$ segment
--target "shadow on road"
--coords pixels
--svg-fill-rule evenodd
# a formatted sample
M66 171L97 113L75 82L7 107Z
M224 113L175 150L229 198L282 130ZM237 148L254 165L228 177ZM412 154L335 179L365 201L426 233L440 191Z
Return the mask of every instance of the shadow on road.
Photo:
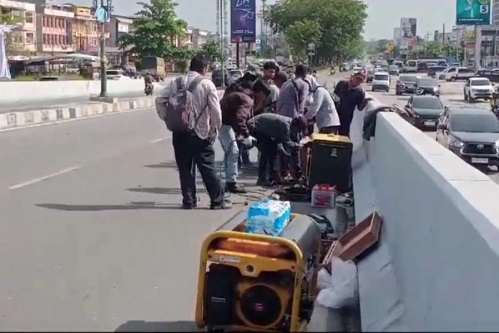
M151 168L167 168L174 169L178 170L176 163L177 162L171 161L169 162L162 162L158 164L145 165L144 167Z
M149 188L141 187L137 187L135 188L128 188L127 191L134 192L144 193L159 194L181 195L181 192L180 188L171 188L155 187ZM206 193L206 190L203 188L197 188L197 192L200 193Z
M120 205L72 205L68 204L46 203L36 204L37 207L45 208L49 209L65 211L101 211L124 210L154 209L180 209L180 204L176 203L176 204L161 203L151 202L129 202L131 203Z
M203 332L196 325L193 321L183 321L161 322L134 321L133 321L128 321L117 328L114 332Z

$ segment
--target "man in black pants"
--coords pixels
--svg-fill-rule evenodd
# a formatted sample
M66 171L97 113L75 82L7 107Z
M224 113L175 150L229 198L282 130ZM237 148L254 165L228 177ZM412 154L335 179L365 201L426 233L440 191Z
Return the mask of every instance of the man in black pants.
M200 173L211 201L210 209L226 209L231 208L231 202L224 198L224 191L219 177L215 169L215 154L213 146L221 125L221 109L217 89L211 80L198 77L205 76L208 66L208 60L201 56L196 56L191 60L190 69L182 79L188 88L194 80L201 80L192 91L193 108L196 120L191 131L185 132L172 132L172 139L176 161L179 172L181 188L183 198L182 205L183 209L192 209L197 207L196 184L196 166ZM170 91L177 88L175 79L170 86Z

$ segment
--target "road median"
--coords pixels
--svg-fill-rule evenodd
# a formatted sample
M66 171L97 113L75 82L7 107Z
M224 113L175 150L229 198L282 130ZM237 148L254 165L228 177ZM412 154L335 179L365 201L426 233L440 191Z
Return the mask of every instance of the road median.
M95 102L84 104L77 106L59 107L51 109L35 110L11 112L0 114L0 130L19 128L36 125L49 124L91 117L128 111L145 109L154 107L154 97L141 97L132 100L128 99L124 101L119 99L112 103Z

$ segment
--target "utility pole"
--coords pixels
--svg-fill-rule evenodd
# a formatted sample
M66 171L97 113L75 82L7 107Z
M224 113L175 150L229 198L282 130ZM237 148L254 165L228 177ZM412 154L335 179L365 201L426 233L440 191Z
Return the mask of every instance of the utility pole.
M107 68L106 47L106 27L109 21L112 10L112 0L100 0L100 4L97 3L98 0L93 0L93 4L95 9L95 17L100 24L100 73L101 89L99 97L103 98L107 97L107 74L106 72Z

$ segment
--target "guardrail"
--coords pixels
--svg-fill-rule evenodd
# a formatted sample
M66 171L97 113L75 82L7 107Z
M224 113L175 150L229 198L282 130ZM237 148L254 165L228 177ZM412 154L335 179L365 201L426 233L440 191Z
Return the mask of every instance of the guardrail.
M384 219L381 240L378 249L359 263L359 291L363 331L494 331L499 327L497 312L499 305L499 285L496 280L499 275L499 186L482 173L462 161L431 138L412 126L395 113L381 113L377 115L376 136L369 142L362 140L361 133L363 118L361 113L357 113L352 125L354 184L357 221L361 221L374 209L379 209Z

